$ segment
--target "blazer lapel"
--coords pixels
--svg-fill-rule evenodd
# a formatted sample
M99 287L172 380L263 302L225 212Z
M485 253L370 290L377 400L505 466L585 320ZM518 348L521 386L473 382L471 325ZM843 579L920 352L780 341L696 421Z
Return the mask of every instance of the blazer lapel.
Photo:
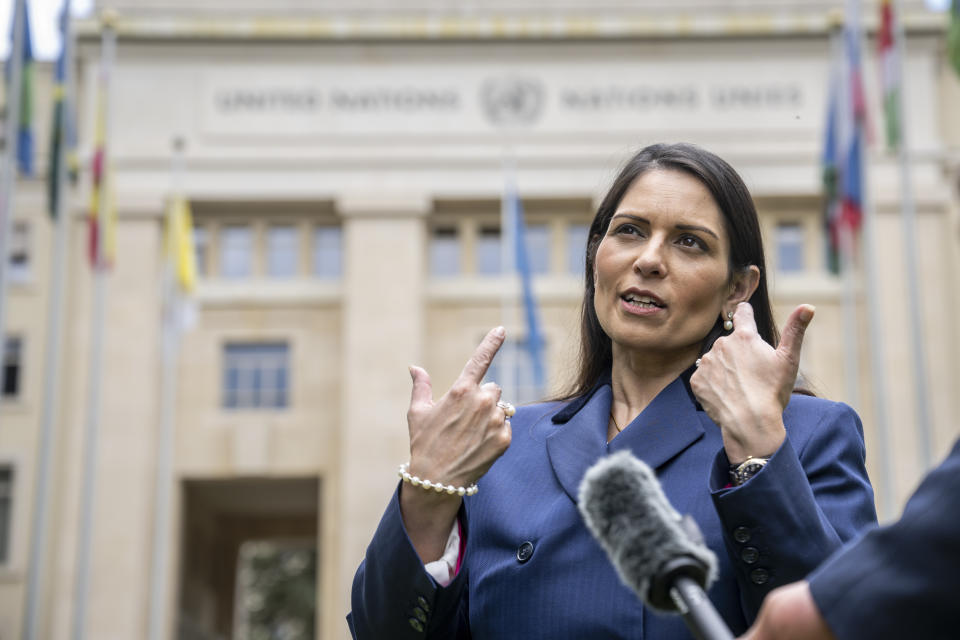
M611 387L607 384L597 388L579 410L546 439L547 453L555 475L569 497L577 503L581 479L592 464L605 455L626 449L655 469L669 461L702 437L704 430L695 404L682 375L668 385L635 420L608 444L606 438L611 402Z
M611 389L609 385L603 385L596 389L586 403L551 435L546 438L546 445L549 459L555 475L566 493L574 502L578 501L579 483L589 467L607 452L606 432L611 403Z
M652 403L609 443L610 454L627 448L636 456L645 462L653 469L657 469L704 436L704 429L695 403L688 390L683 375L675 380L656 396Z

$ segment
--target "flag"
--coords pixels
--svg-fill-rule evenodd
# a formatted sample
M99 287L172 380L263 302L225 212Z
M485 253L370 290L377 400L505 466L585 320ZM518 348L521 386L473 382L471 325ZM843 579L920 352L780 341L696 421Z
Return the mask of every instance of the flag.
M165 218L163 240L163 268L162 272L164 311L165 340L170 339L174 342L165 343L166 347L175 350L176 341L179 334L194 327L197 321L197 308L196 301L191 295L195 288L196 274L192 216L188 201L182 195L173 195L169 201Z
M95 268L100 267L104 268L112 266L115 255L115 234L116 212L114 207L112 194L109 188L109 179L104 147L105 139L105 96L102 91L98 99L97 118L95 136L95 147L91 161L92 186L88 213L89 235L89 256L91 265ZM100 218L102 212L106 217L104 228L105 238L102 249L100 245ZM100 201L106 197L105 211L101 211ZM100 262L98 265L98 252L100 252Z
M960 76L960 0L953 0L950 13L950 23L948 37L948 53L949 59L956 73Z
M106 111L109 94L108 69L110 62L104 58L101 65L95 127L94 150L91 160L92 186L88 214L89 238L89 257L91 265L95 268L109 268L114 262L116 246L116 214L111 186L110 171L106 154ZM105 214L103 246L100 247L100 215ZM101 202L105 198L105 205L101 212Z
M899 112L899 103L901 88L898 53L895 41L897 34L894 27L895 22L891 0L881 0L880 7L880 27L877 35L878 53L881 76L887 145L891 149L896 149L900 143L901 114Z
M165 235L165 256L168 269L172 277L173 282L181 293L187 294L192 293L195 287L196 278L195 255L193 241L193 227L191 211L187 200L181 196L176 196L171 199L167 213Z
M860 49L859 9L856 0L847 0L847 20L842 30L840 42L835 46L832 68L822 164L825 197L824 220L828 241L828 266L833 273L838 273L842 253L852 251L853 246L841 246L844 235L855 236L862 223L863 189L862 152L865 142L867 119L866 104L861 72Z
M67 65L71 64L68 1L66 0L59 19L62 44L62 48L55 65L54 84L54 98L53 121L51 130L50 155L48 170L48 204L51 218L56 218L61 186L59 181L58 168L61 161L66 162L69 180L74 184L77 176L76 139L70 100L67 94L66 77ZM61 160L61 154L67 156Z
M824 196L824 227L827 239L827 266L831 273L838 274L840 269L839 243L834 222L838 217L837 210L839 205L838 196L838 177L836 133L838 113L837 102L839 97L837 83L831 81L822 160L822 177Z
M508 181L506 193L508 221L511 225L515 244L514 248L516 268L521 280L527 338L524 347L527 351L531 364L534 384L537 394L542 393L545 385L545 375L543 361L543 352L544 340L540 326L537 308L532 286L532 273L526 245L526 227L522 205L515 185Z
M23 30L21 42L22 60L20 83L21 90L19 120L17 130L17 165L21 174L27 176L33 176L33 137L32 126L33 82L33 52L29 16L29 12L26 1L16 1L11 26L11 49L15 41L14 32L18 23L19 11L24 10L22 26ZM7 76L9 84L11 76L11 65L12 55L7 60Z

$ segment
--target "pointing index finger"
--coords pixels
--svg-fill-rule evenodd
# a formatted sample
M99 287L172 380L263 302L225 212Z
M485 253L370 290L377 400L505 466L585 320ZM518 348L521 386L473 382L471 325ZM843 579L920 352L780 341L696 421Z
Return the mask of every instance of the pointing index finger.
M501 325L488 332L466 364L458 379L476 384L480 383L498 351L505 339L505 329Z

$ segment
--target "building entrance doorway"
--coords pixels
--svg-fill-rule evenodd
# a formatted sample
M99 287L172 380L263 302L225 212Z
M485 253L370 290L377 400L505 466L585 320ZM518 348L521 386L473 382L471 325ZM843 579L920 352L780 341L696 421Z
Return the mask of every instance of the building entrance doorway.
M319 571L318 517L320 488L318 478L244 478L240 479L190 480L183 483L183 519L179 594L178 637L182 640L313 640L319 621L317 582Z

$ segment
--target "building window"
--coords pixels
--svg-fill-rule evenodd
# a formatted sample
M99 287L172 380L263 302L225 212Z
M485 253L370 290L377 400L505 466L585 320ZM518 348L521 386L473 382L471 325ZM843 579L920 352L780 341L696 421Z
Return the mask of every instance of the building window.
M289 385L289 352L288 345L284 343L231 343L224 346L223 393L223 407L231 409L272 409L288 407Z
M805 267L804 261L805 245L804 228L800 223L791 222L787 223L778 223L776 230L777 266L778 271L786 273L802 272Z
M10 554L10 540L12 527L13 477L13 471L11 467L7 466L0 466L0 565L5 565L9 563Z
M272 277L287 278L295 276L298 270L299 254L298 245L299 239L296 227L289 225L271 226L268 231L267 240L267 274Z
M21 388L22 360L22 340L18 337L7 337L4 345L2 379L2 396L5 398L16 398L20 393Z
M314 229L313 238L313 275L322 278L339 278L342 274L342 230L340 226L319 226Z
M429 249L430 271L431 275L440 277L453 276L460 274L461 254L460 240L456 228L451 226L434 228L432 235Z
M9 278L12 283L24 282L28 280L30 275L29 224L22 221L17 221L12 224L9 251Z
M500 274L502 270L501 255L501 236L499 227L495 226L483 226L480 230L475 249L476 257L476 270L479 275L493 275Z
M550 230L548 225L528 225L526 229L525 238L525 242L530 269L532 274L545 274L549 272L550 268Z
M209 247L209 236L206 228L202 226L195 226L193 229L193 239L194 247L196 272L198 276L207 276L207 259Z
M585 255L589 232L589 225L585 224L571 224L567 226L566 237L566 246L567 268L569 273L578 276L583 276L585 272Z
M252 232L248 226L230 226L223 228L220 237L220 276L227 278L240 278L247 277L251 274L252 254Z

